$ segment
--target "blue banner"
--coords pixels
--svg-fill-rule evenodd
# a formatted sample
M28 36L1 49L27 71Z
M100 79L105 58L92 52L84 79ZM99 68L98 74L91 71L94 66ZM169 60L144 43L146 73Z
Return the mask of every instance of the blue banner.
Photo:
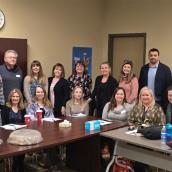
M77 61L81 60L85 65L85 69L88 75L91 76L92 72L92 48L80 47L73 47L72 63L72 69L73 69Z

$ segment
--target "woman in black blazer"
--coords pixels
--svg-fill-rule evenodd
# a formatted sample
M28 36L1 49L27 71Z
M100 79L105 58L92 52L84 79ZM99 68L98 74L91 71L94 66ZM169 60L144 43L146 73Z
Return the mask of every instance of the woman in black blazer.
M91 99L92 97L92 102L95 103L96 113L96 117L102 118L102 112L104 107L107 102L109 102L115 89L117 88L118 84L116 80L116 79L111 76L111 68L109 63L107 62L105 62L100 65L101 75L96 77L94 89L92 93ZM93 110L89 112L92 113L93 113Z
M57 117L64 115L65 115L65 107L66 103L69 99L70 90L69 89L69 85L66 79L64 79L65 74L64 67L62 64L58 63L54 65L52 71L52 77L49 77L48 80L48 96L54 108L54 116Z

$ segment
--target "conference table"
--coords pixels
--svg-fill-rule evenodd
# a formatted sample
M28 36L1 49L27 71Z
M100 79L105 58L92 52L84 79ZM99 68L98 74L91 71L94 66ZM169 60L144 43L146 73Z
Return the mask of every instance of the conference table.
M6 142L8 137L11 132L10 130L6 130L0 127L0 139L4 140L0 147L0 158L11 157L18 155L24 154L29 152L33 152L44 149L52 147L59 145L66 145L67 149L66 162L67 166L75 170L83 172L100 172L100 133L103 132L122 127L127 124L119 121L115 121L108 125L101 127L101 129L97 131L93 131L89 132L85 131L85 122L97 119L94 117L87 116L78 118L69 117L61 118L61 120L56 122L49 122L43 121L40 125L35 121L31 122L31 124L26 128L35 129L41 132L43 139L41 143L33 145L25 146L13 145ZM62 122L65 118L72 123L72 126L67 128L59 128L59 122Z
M172 171L172 149L168 146L166 144L162 144L160 140L151 140L147 139L142 136L138 136L138 134L137 133L129 134L125 133L128 131L128 127L124 127L119 129L103 132L101 134L102 136L110 138L116 141L114 147L114 151L112 160L111 160L106 169L106 172L108 172L109 171L111 166L115 160L115 156L118 155L125 157L129 159L147 164L158 168L163 169L170 171Z

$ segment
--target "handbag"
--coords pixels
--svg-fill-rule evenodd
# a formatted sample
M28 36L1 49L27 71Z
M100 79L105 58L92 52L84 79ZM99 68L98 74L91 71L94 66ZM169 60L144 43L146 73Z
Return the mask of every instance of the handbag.
M116 156L114 165L113 166L112 172L134 172L134 170L132 168L131 161L130 161L127 159L126 159L123 157Z
M153 126L146 127L142 127L142 126L138 128L137 132L142 134L145 138L153 140L157 140L161 138L161 134L162 126L160 125L151 125Z

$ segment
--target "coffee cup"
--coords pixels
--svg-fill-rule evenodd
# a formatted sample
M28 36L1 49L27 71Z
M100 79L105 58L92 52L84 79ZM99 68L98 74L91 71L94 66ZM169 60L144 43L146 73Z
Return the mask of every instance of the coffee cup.
M24 117L24 121L26 125L29 125L31 120L30 115L26 114Z
M40 109L36 111L36 116L38 121L41 121L42 117L42 112L43 114L42 109L41 111Z

